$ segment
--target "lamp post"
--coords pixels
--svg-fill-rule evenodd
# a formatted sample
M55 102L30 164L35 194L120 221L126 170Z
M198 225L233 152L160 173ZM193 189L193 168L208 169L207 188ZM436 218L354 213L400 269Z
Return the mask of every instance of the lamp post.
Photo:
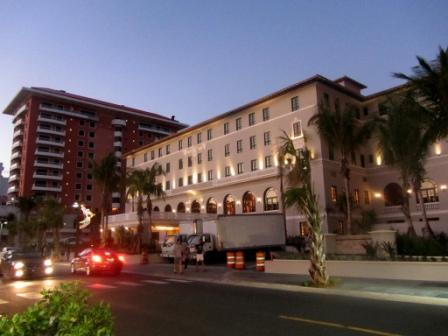
M79 244L80 229L79 228L79 214L78 209L80 208L80 204L78 202L74 202L72 206L72 208L76 210L75 225L75 252L75 256L78 254Z
M0 245L2 242L2 236L3 226L8 224L8 222L6 221L1 221L0 224Z

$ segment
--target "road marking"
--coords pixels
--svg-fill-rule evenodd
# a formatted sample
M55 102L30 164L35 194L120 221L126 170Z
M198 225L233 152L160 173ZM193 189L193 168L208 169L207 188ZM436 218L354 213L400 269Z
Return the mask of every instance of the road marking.
M279 317L280 319L291 320L295 321L302 322L330 327L334 328L345 329L356 331L373 335L384 336L400 336L399 334L386 332L377 330L364 328L353 326L346 326L342 324L334 323L325 321L315 320L297 317L291 316L280 315Z
M118 281L117 283L116 281L116 284L128 286L141 286L143 285L135 282L122 281Z
M5 301L0 299L0 304L7 304L8 302L9 301Z
M171 278L169 279L165 279L168 281L172 282L185 283L189 283L193 282L188 280L176 279Z
M142 280L142 282L153 284L167 284L167 282L154 280Z
M37 299L41 299L42 297L42 295L40 293L36 292L26 292L22 293L17 293L16 295L23 298L28 299L36 300Z
M118 288L115 286L107 285L99 283L96 283L88 285L88 287L96 289L105 289Z

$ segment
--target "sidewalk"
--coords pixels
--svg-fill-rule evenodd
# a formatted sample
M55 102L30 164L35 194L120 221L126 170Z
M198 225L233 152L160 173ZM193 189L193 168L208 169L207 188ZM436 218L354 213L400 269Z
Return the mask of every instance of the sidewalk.
M316 293L328 295L338 295L371 299L426 304L448 306L448 283L437 282L382 280L378 280L354 278L336 278L336 287L325 289L306 287L302 284L310 279L304 276L281 274L269 274L262 272L257 272L254 265L249 264L246 270L240 271L228 268L223 265L206 265L206 272L195 272L195 265L190 265L183 275L173 274L173 264L162 263L156 256L150 257L150 263L146 265L139 265L140 257L136 256L127 256L127 263L123 272L160 277L179 278L209 283L230 285L308 293Z

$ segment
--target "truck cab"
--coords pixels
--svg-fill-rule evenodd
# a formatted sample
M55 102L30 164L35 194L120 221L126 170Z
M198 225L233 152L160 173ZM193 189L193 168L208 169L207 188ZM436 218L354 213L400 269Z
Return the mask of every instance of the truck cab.
M187 241L188 235L184 234L178 234L176 235L170 235L166 236L162 244L161 249L161 257L171 259L175 258L174 257L173 253L174 249L174 246L178 237L180 237L182 243L187 243Z

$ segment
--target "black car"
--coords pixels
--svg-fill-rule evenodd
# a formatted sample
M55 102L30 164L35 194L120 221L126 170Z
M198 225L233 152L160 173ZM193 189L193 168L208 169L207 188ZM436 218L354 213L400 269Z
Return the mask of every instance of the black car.
M3 276L3 280L7 280L46 276L53 274L53 264L50 258L45 257L40 252L16 250L6 252L2 257L1 268Z
M87 248L71 261L71 272L75 273L80 270L84 271L88 277L94 273L111 273L115 275L119 275L123 267L124 258L118 255L117 253L110 249L94 248Z

